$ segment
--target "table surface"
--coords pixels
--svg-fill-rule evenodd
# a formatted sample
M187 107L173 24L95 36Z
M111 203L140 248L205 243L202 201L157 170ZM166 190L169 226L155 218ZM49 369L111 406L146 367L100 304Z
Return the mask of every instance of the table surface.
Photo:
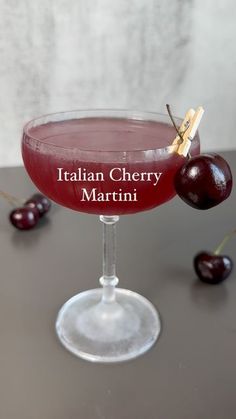
M94 364L78 359L63 348L55 336L54 325L58 310L64 302L79 291L96 287L101 273L102 227L96 216L81 214L56 206L40 226L30 232L20 232L8 223L9 204L1 199L0 236L1 251L0 262L1 269L0 290L0 327L1 333L0 356L0 417L4 419L145 419L197 419L202 418L235 419L236 415L236 284L235 271L223 284L212 286L201 283L196 279L192 265L193 256L200 250L213 250L225 233L236 227L236 195L234 190L229 199L219 206L208 211L196 211L177 198L155 210L131 216L123 216L118 224L118 274L121 286L139 292L151 300L161 313L163 330L157 344L146 354L132 361L118 364ZM23 168L0 169L0 188L18 196L27 197L35 190ZM236 175L236 152L220 153L226 157ZM225 252L235 258L235 241L231 240Z

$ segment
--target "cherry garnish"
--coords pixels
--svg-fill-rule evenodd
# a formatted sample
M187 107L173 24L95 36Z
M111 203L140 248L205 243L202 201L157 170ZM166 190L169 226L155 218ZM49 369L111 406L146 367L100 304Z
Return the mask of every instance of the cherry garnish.
M176 125L170 109L170 105L166 105L169 116L178 135L183 144L187 141L186 146L187 147L186 151L188 159L186 163L177 170L174 181L175 190L182 200L192 207L203 210L211 208L219 204L226 199L227 199L231 192L232 188L232 174L229 166L225 159L216 153L201 154L192 158L188 148L193 138L184 138L186 131L182 133ZM193 123L197 123L198 115ZM195 134L194 124L192 130Z
M37 209L28 207L21 207L23 208L19 208L12 210L9 216L10 222L17 228L21 230L28 230L34 227L37 223L39 218L39 214Z
M176 173L174 182L176 191L182 200L192 207L203 210L211 208L219 204L226 199L230 195L232 188L232 176L230 168L225 159L219 155L214 153L210 153L208 154L202 154L190 158Z
M195 271L199 278L201 280L206 283L211 284L217 284L225 280L229 276L231 272L233 267L233 263L232 259L228 256L224 255L217 255L210 252L204 251L197 254L194 258L194 267Z

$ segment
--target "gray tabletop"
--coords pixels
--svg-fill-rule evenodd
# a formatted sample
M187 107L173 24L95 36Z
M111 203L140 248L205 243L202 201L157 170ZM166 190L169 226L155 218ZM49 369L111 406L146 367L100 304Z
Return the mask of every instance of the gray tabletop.
M4 419L145 419L197 419L201 418L236 419L236 282L235 273L223 284L216 286L205 285L197 281L192 266L193 255L200 250L214 248L226 232L236 227L236 195L234 190L231 197L221 205L208 211L198 211L189 207L177 198L155 210L131 216L122 217L118 225L118 274L121 286L137 291L151 300L161 313L163 329L157 344L146 354L135 360L121 364L105 365L88 363L73 356L60 345L54 332L54 322L60 306L69 298L80 291L97 286L101 271L102 229L97 217L78 213L55 206L43 224L30 232L18 232L8 222L9 204L1 200L0 233L1 252L0 257L1 274L0 278L0 417ZM23 168L0 169L0 188L18 196L27 197L35 190ZM222 153L230 163L236 177L236 152ZM228 244L226 252L235 259L235 240Z

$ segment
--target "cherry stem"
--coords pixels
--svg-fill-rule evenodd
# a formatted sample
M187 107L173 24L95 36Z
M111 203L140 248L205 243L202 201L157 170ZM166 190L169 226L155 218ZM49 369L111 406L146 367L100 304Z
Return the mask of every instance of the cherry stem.
M177 133L180 137L182 140L183 142L184 140L181 133L180 133L179 129L176 124L174 120L174 118L171 111L170 106L169 104L166 104L166 106L169 116L174 127Z
M236 234L236 230L233 230L225 236L218 246L213 253L216 255L219 255L225 246L227 242L231 239L234 234Z
M0 191L0 196L7 200L11 205L15 206L17 204L21 204L21 206L24 202L24 201L17 198L1 190Z

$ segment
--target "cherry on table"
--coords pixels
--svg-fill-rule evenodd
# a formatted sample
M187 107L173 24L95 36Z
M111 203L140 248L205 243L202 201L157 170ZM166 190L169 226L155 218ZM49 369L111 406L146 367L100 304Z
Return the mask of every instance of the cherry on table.
M32 197L23 203L24 206L15 208L11 211L9 215L9 219L12 225L21 230L28 230L34 227L37 223L40 217L41 217L49 211L51 206L51 203L49 199L40 193L35 193ZM0 196L7 200L10 204L14 205L20 202L20 205L22 205L22 201L19 199L5 192L0 190Z
M192 207L203 210L211 208L217 205L226 199L230 195L232 188L232 176L230 168L225 159L219 155L214 153L207 154L202 154L192 157L177 171L174 182L175 184L175 190L182 200Z
M197 254L194 258L194 268L196 273L200 280L209 284L217 284L225 280L229 276L231 272L233 267L233 263L232 259L228 256L224 255L218 255L211 252L203 251Z
M37 223L39 219L39 214L37 209L28 207L23 207L21 208L17 208L11 211L9 218L12 225L21 230L28 230L34 227Z
M43 215L47 213L50 209L51 207L51 202L47 197L40 193L35 193L31 198L32 200L37 201L38 205L42 206L43 210Z
M50 209L51 205L51 203L49 199L43 195L39 193L35 193L31 198L26 201L24 205L31 208L35 208L37 209L39 213L39 217L41 217L45 215Z
M35 199L30 198L30 199L26 201L24 205L26 206L24 207L30 207L28 208L34 209L38 211L39 217L42 217L44 214L44 209L42 203L39 201L38 201Z
M225 235L225 236L214 251L215 252L202 251L197 254L194 258L193 262L195 271L201 281L211 284L216 284L221 282L227 278L230 274L233 268L233 261L229 256L221 254L227 242L236 234L236 230L232 230L232 231Z

